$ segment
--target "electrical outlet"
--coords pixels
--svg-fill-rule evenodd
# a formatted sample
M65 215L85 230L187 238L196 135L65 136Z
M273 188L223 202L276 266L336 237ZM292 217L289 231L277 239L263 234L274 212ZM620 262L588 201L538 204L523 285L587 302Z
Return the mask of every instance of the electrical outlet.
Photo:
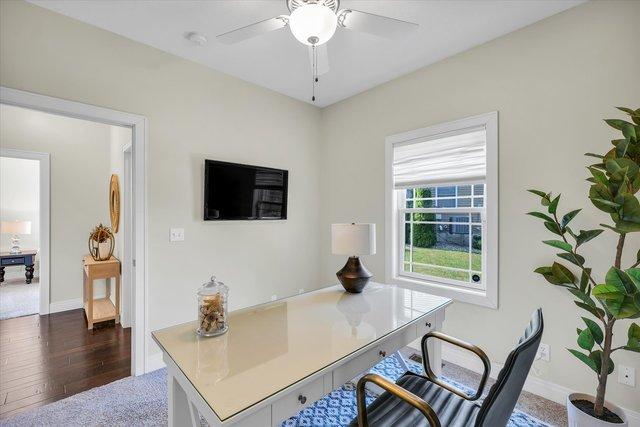
M622 365L618 365L618 382L635 388L635 368L630 367Z
M184 228L171 228L170 231L170 242L184 241L185 237L184 236Z
M278 295L274 294L270 297L270 301L275 301L277 300L277 296Z
M541 343L539 346L536 356L536 359L540 359L545 361L548 362L550 361L550 346L547 344Z

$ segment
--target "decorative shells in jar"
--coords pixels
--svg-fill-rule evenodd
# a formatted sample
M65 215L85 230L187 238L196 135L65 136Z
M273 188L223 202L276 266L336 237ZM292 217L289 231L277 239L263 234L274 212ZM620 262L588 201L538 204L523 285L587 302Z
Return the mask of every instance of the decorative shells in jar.
M209 337L224 334L228 329L228 314L227 310L228 294L228 288L224 283L217 281L213 276L210 281L204 284L197 292L198 308L198 323L196 332L201 336Z

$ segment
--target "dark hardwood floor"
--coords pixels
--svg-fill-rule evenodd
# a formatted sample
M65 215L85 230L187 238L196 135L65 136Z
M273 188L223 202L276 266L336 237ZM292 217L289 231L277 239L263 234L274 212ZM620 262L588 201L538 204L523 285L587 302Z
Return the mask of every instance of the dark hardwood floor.
M131 329L115 325L113 321L100 324L93 330L88 330L82 309L42 316L36 315L0 320L0 419L5 419L21 412L56 401L77 393L129 376L131 360Z

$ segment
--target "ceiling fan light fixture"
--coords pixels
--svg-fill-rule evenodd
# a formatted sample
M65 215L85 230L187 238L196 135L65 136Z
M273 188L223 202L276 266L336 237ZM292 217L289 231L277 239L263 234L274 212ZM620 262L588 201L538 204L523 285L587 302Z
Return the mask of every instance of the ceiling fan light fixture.
M327 42L334 35L337 25L337 17L333 10L323 4L313 3L308 3L297 8L292 12L289 18L289 25L292 33L297 40L306 45L321 45Z

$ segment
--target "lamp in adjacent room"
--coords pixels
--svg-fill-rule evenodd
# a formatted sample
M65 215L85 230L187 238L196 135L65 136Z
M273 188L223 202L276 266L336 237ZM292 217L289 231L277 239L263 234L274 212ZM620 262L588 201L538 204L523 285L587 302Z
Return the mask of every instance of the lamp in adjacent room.
M350 257L342 269L336 273L339 280L347 292L354 293L360 293L368 283L372 275L364 266L361 262L359 256L364 255L372 255L376 253L376 233L375 224L364 224L353 223L349 224L332 224L332 253L335 255L346 255Z
M17 220L15 221L2 221L0 225L1 232L4 234L12 234L11 245L10 254L21 254L20 239L19 235L31 235L31 221L21 221Z

